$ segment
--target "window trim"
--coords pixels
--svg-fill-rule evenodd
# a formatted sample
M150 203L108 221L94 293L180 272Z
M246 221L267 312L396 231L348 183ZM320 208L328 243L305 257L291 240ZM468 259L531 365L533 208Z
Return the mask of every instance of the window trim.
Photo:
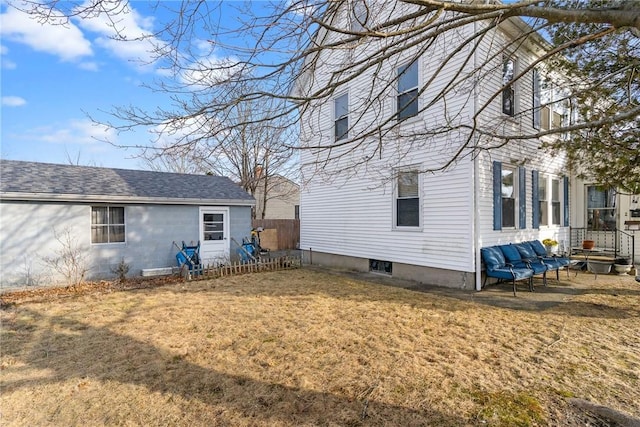
M395 119L399 122L406 121L418 116L420 112L420 76L421 70L419 58L417 58L412 61L404 63L396 67L395 70L397 78L396 85L395 110ZM412 86L403 91L400 90L400 78L406 75L406 70L415 65L416 69L416 79L415 86ZM415 96L401 108L400 105L400 98L414 91L416 92ZM401 117L401 113L406 115L407 107L415 102L416 106L416 112L413 114ZM401 73L402 68L406 68Z
M127 244L127 209L122 205L114 205L103 204L99 205L90 205L90 245L102 245ZM107 223L93 223L93 216L94 208L107 208ZM101 227L106 227L107 231L107 242L94 242L93 233L94 226ZM110 234L110 227L115 226L123 226L123 241L111 241ZM111 223L111 216L110 211L115 208L121 208L123 211L123 223Z
M396 230L411 231L418 231L422 230L423 224L423 201L422 192L423 186L422 179L422 175L419 171L420 168L416 165L395 170L393 184L393 224L392 229ZM398 195L399 186L398 185L398 179L402 173L415 173L417 176L417 183L418 187L417 192L417 197L414 198L406 197L402 199L404 200L417 198L418 202L418 225L398 225L398 200L401 200Z

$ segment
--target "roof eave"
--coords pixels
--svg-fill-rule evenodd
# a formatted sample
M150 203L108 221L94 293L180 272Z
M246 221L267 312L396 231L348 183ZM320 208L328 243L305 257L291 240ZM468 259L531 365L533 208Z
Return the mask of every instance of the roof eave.
M172 205L215 205L238 206L255 206L256 203L254 199L210 199L188 198L135 197L131 196L103 195L86 195L64 194L35 193L17 192L0 192L0 201L27 201L50 202L102 203L119 204L149 204Z

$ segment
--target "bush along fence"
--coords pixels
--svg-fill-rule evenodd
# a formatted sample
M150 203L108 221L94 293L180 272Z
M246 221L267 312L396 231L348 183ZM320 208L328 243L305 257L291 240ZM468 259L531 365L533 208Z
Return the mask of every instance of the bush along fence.
M185 274L188 280L200 280L239 275L259 272L276 271L300 268L302 265L302 261L300 257L286 256L268 259L262 259L256 262L248 263L236 262L220 265L200 265L188 270L190 274Z

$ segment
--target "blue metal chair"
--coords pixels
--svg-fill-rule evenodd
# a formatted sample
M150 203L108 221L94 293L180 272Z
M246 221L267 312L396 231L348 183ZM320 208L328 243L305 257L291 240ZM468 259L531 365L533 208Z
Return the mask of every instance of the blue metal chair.
M532 259L523 259L516 245L512 244L498 246L505 256L506 261L512 264L516 267L521 268L525 267L533 270L533 275L542 275L544 287L547 285L546 278L546 274L548 267L540 260L536 258ZM532 283L529 290L534 291Z
M535 271L527 267L517 267L512 264L507 262L502 251L496 246L491 247L481 248L481 254L485 267L485 278L483 284L484 288L488 277L496 278L499 282L503 280L510 280L512 283L514 296L516 296L516 281L528 279L529 283L529 289L533 290L532 278Z

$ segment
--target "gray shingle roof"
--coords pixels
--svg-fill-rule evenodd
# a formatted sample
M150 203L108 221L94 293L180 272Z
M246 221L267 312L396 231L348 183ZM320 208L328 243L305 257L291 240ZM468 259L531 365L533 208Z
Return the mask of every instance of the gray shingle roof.
M29 194L31 199L42 199L107 200L111 198L118 201L162 201L176 203L182 201L192 203L199 201L208 202L233 201L237 204L249 205L254 203L253 197L228 178L217 176L184 174L161 172L52 164L9 160L0 160L0 196L6 199L9 194L15 199L21 194Z

